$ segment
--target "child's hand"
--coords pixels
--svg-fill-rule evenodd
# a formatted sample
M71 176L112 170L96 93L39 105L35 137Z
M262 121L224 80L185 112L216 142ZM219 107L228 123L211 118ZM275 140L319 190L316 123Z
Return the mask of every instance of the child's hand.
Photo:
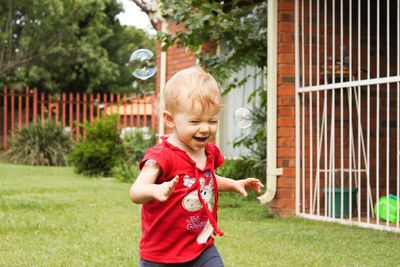
M245 179L237 181L240 186L238 189L239 193L242 194L243 197L247 197L248 194L247 193L248 190L254 191L259 194L261 194L261 189L265 186L256 178L249 178Z
M174 189L176 185L179 181L179 176L177 175L171 180L158 185L154 191L153 193L154 195L154 199L155 199L161 202L164 202L168 200L174 190Z

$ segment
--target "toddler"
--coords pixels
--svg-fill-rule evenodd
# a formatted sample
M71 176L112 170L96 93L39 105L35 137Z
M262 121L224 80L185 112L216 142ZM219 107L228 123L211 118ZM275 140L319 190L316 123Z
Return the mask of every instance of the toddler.
M224 160L217 146L213 143L218 125L218 119L221 106L221 95L217 83L213 77L198 67L192 67L178 72L167 83L163 95L165 104L163 115L167 127L171 128L172 134L167 137L161 137L161 143L148 150L140 164L141 171L131 188L130 193L131 200L137 204L142 204L142 235L140 243L140 266L193 266L214 267L223 266L223 262L214 244L213 234L224 235L217 224L218 192L223 191L237 192L246 197L248 189L261 193L262 184L257 178L249 178L241 180L235 180L216 175L214 171L222 164Z

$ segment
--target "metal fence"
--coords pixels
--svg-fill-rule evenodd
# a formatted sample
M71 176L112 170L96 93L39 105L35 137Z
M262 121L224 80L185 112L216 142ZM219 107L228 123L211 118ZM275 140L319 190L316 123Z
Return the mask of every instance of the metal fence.
M400 2L392 0L383 1L346 0L296 0L296 123L296 152L297 162L296 185L296 213L301 216L313 219L331 221L371 228L400 232L399 222L400 196L400 129L399 125L400 79Z

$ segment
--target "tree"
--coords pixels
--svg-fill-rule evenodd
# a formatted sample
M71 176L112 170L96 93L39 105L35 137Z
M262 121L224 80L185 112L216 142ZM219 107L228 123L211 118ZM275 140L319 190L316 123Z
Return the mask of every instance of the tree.
M71 91L95 91L110 90L115 91L132 90L131 85L133 79L126 66L129 59L129 54L138 48L146 47L154 51L155 40L141 30L120 25L115 16L121 12L121 5L115 0L28 0L0 0L0 80L4 84L17 86L22 85L36 86L42 89L52 91L59 91L65 89Z

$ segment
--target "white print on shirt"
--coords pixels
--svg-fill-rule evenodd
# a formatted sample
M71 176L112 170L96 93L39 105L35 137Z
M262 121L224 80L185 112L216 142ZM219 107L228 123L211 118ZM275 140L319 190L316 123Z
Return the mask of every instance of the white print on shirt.
M193 185L196 181L197 180L193 177L191 177L187 175L185 175L183 179L183 184L184 186L189 188L193 186Z
M206 222L202 222L200 217L196 216L190 216L187 221L187 229L195 230L196 229L202 229L197 238L197 243L202 244L206 242L213 231L213 228L211 224L208 219ZM211 178L206 186L206 181L204 177L199 178L200 190L200 194L207 206L210 211L213 209L211 204L213 195L213 179ZM201 203L198 197L198 194L196 190L194 190L184 197L182 204L185 210L192 212L195 212L201 209L202 207Z

